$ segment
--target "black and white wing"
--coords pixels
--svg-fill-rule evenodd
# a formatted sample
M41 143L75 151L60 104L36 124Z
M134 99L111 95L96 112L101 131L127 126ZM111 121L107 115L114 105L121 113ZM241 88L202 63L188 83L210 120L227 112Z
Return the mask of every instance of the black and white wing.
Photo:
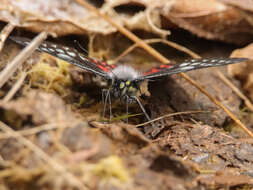
M138 81L164 76L170 75L178 73L190 71L192 70L205 68L210 67L224 66L225 65L237 63L249 60L246 58L218 58L216 59L196 59L186 60L178 64L163 64L153 68L146 72L141 76L134 80Z
M108 73L115 67L114 65L110 65L103 61L99 61L91 58L81 53L75 49L70 47L55 44L50 42L44 41L36 50L44 52L66 61L78 67L96 74L104 78L109 79L110 79L110 75ZM22 37L9 37L15 42L24 46L27 46L31 41L30 39Z

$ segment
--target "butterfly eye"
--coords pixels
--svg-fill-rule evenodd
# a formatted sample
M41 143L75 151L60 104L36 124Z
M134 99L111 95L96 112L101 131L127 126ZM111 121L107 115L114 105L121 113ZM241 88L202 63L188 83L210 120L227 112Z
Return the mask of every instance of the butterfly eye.
M119 87L121 88L119 89L123 89L125 87L125 83L123 82L121 82Z
M128 86L132 83L130 81L126 81L126 83L124 83Z

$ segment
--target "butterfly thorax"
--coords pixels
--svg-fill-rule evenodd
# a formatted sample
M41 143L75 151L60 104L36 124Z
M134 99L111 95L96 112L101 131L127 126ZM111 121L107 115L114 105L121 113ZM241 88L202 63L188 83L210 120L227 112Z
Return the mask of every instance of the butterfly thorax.
M140 82L137 82L133 79L136 79L140 74L135 70L132 67L124 65L121 65L112 70L109 74L112 80L111 83L111 91L113 96L117 98L119 98L124 101L130 101L131 103L131 98L132 96L136 96L138 91L140 87L139 86Z

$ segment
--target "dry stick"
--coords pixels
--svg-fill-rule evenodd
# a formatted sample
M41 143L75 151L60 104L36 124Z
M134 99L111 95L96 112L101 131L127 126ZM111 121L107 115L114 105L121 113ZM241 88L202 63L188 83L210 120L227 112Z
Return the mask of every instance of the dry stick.
M208 113L213 111L204 111L200 110L198 111L192 111L178 112L170 114L162 115L164 116L159 117L147 122L136 125L134 126L137 127L143 126L145 125L153 122L156 121L163 119L167 117L170 117L178 115L194 114L201 113Z
M8 102L14 95L19 89L21 86L27 75L27 73L23 72L21 76L11 89L6 95L3 99L4 102Z
M240 98L244 100L245 105L253 112L253 106L251 102L240 90L225 77L220 71L216 71L216 72L222 81L234 91Z
M40 125L42 126L37 126L32 128L16 131L18 134L19 135L24 136L33 135L37 133L39 133L43 131L47 131L56 129L60 127L63 128L67 128L72 126L68 125L63 125L63 126L58 123L47 123L49 124ZM12 134L0 133L0 140L9 138L13 138L17 136L18 135Z
M141 47L160 61L160 62L165 63L169 63L169 60L167 59L158 52L153 48L151 47L131 32L125 28L119 25L112 20L107 16L101 13L94 7L88 3L82 0L76 0L77 2L86 8L105 20L114 26L119 31L130 39L135 42ZM250 136L253 138L253 133L249 130L247 128L232 112L221 103L213 97L195 81L189 77L189 76L184 73L180 73L180 75L184 78L191 84L196 87L199 91L206 95L210 100L225 111L234 121L236 123Z
M11 32L15 27L15 26L10 23L8 23L1 32L0 37L0 52L4 46L4 44L7 38Z
M187 54L193 57L194 58L201 58L200 56L187 48L185 48L185 47L174 42L169 41L164 39L149 39L147 40L142 40L145 42L149 44L154 43L163 43ZM115 59L114 60L115 63L117 63L120 59L128 54L132 51L137 47L139 47L138 44L134 43L136 44L134 44L129 47Z
M17 132L12 129L7 125L4 123L0 121L0 129L6 133L9 134L14 135L20 143L27 147L32 151L40 158L50 165L50 166L61 174L65 177L66 181L67 179L70 180L73 184L71 185L75 185L77 188L86 190L87 189L79 179L75 177L72 173L68 172L64 166L60 165L57 161L53 159L41 149L30 141L26 139L26 138L22 136Z
M13 74L22 64L36 49L43 40L46 39L47 35L47 33L46 32L42 32L27 46L9 63L7 65L4 70L0 73L0 88L6 83Z

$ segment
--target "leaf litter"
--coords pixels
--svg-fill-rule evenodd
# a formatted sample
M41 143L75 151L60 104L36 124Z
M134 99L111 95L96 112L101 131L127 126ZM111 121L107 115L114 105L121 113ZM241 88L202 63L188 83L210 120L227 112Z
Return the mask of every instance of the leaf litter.
M236 130L222 110L218 110L207 98L178 76L173 76L150 84L146 94L151 96L145 99L144 103L153 118L170 113L189 110L203 110L209 112L200 114L179 115L157 121L155 130L148 125L136 128L134 124L144 123L143 116L129 118L129 125L123 121L114 121L110 124L100 123L103 106L100 99L100 84L93 75L79 70L68 64L45 54L35 53L12 77L1 90L3 98L18 78L19 72L26 70L28 75L23 84L13 98L7 102L0 100L0 119L1 123L0 144L0 180L4 189L28 189L32 188L45 189L112 189L214 189L227 188L250 189L253 183L253 141L242 132ZM250 13L238 14L246 8L235 4L231 1L227 4L217 1L197 1L189 7L189 2L181 0L168 2L158 1L153 6L147 1L132 2L128 1L106 1L98 7L101 11L105 11L115 19L117 23L124 25L131 30L144 30L137 35L147 39L153 38L153 35L164 36L162 32L154 29L154 26L162 29L171 28L171 38L175 41L181 38L180 44L184 44L205 56L228 56L234 48L219 43L195 39L184 33L173 30L183 28L201 37L240 44L247 43L252 39L250 17ZM31 31L39 32L47 28L48 32L61 36L68 34L82 34L92 38L89 33L97 34L89 43L90 55L112 60L132 44L102 19L90 14L74 2L66 1L53 3L36 1L32 4L25 1L6 1L0 7L0 20L14 24ZM213 69L190 72L190 75L204 86L208 86L207 90L242 118L246 119L248 127L252 127L251 113L242 109L241 101L226 85L219 80ZM145 70L157 62L138 47L131 52L121 58L120 62L130 62L137 68ZM238 66L231 73L241 81L243 90L250 96L250 77L243 69L249 65L238 64L230 67ZM163 45L153 45L168 56L179 60L187 56ZM1 54L10 60L18 48L7 42ZM116 102L113 106L113 111L120 116L125 114L124 106L119 106ZM251 57L250 44L243 52L232 56ZM23 142L21 137L24 137L35 145L35 150ZM19 133L4 132L3 123ZM134 114L141 112L135 105L131 105L129 111ZM221 21L218 26L214 27L218 17ZM40 151L44 152L48 157L41 156ZM145 19L151 19L153 26ZM1 67L7 63L3 59ZM227 132L222 128L225 124ZM231 17L236 19L231 22Z

